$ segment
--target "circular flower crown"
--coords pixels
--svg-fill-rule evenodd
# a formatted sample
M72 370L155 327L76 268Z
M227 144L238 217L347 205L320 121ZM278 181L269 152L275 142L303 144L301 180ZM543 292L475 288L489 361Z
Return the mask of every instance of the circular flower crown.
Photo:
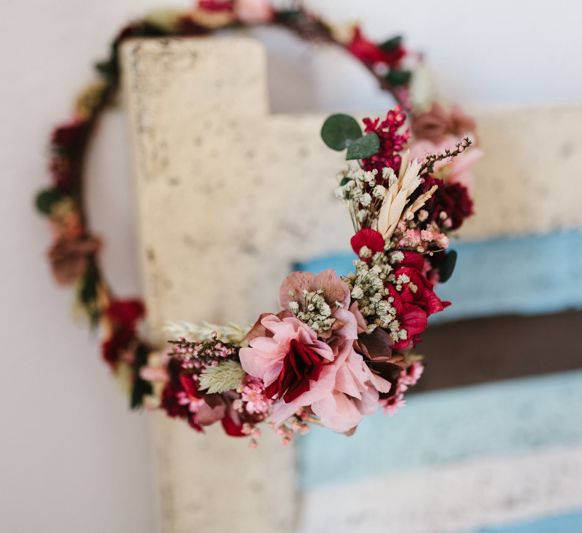
M102 355L115 374L129 384L131 407L159 407L172 417L184 418L196 431L220 421L228 435L257 437L261 423L269 422L287 443L295 432L303 432L314 422L339 432L352 433L363 417L380 407L391 413L403 402L403 393L418 380L424 368L414 350L427 326L427 317L449 306L435 295L434 286L450 277L456 260L455 252L446 252L449 232L457 229L472 212L470 166L480 153L474 149L465 154L476 125L457 108L450 109L419 96L426 88L422 67L406 68L414 59L397 37L376 45L364 37L359 27L337 28L302 8L275 10L264 0L200 0L197 9L188 12L160 11L125 27L113 41L110 58L96 65L100 80L80 92L72 119L53 130L50 144L52 185L38 194L35 206L50 222L56 236L48 254L56 282L76 285L78 307L103 334ZM128 38L203 36L222 29L267 24L285 27L308 41L338 45L359 59L400 105L381 119L364 119L364 128L348 115L332 115L321 129L324 142L333 150L345 150L351 165L343 174L336 193L346 204L356 232L350 242L355 253L354 272L344 278L329 270L319 274L293 273L281 284L279 312L262 314L251 328L181 325L173 326L174 339L167 350L158 350L137 333L146 311L140 300L116 298L97 261L102 244L90 229L84 201L84 164L91 140L103 111L114 101L119 84L119 45ZM414 142L408 147L407 112Z

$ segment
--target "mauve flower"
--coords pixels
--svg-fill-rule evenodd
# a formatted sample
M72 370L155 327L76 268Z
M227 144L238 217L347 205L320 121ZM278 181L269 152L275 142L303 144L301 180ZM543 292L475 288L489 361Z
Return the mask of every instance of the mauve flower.
M440 144L449 136L460 138L469 135L476 137L476 124L474 120L463 112L460 108L455 106L450 110L445 109L440 103L433 103L430 109L423 113L416 114L411 117L411 126L415 139L420 140L427 140L435 144Z
M327 269L316 275L308 272L292 272L283 282L279 291L279 298L280 304L283 309L288 309L290 301L295 301L299 302L304 298L303 294L304 290L310 292L323 291L323 296L326 301L332 308L335 307L336 302L347 308L350 302L350 291L348 286L341 279L333 269Z
M85 272L88 264L89 256L97 252L100 247L100 241L95 238L69 238L61 237L53 244L48 253L53 275L58 284L64 285L71 284L81 277Z
M267 23L273 18L274 12L268 0L235 0L234 11L238 19L247 24L254 24Z

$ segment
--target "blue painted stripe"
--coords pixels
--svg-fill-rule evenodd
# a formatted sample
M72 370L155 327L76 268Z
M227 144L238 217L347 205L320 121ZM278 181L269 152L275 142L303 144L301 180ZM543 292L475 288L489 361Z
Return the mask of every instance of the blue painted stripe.
M545 517L534 520L512 524L488 527L462 532L465 533L582 533L582 511L565 514Z
M567 231L548 234L494 239L476 242L454 242L452 248L458 250L459 256L456 272L450 281L439 286L438 293L441 298L452 301L453 305L444 312L432 317L433 323L462 318L515 313L522 314L536 314L571 309L582 309L582 231ZM353 253L343 252L305 262L299 265L300 269L315 272L331 267L343 275L352 271Z
M364 420L353 437L348 438L321 428L315 428L305 437L297 440L299 467L299 483L302 488L313 488L324 484L348 482L375 476L426 468L489 456L512 456L527 450L541 449L554 445L582 443L582 426L580 415L582 411L582 370L565 373L413 395L409 396L408 403L392 418L379 413Z

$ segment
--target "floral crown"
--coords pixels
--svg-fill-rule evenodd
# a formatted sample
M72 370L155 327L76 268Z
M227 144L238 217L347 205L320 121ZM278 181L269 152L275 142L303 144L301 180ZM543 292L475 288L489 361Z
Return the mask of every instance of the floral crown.
M466 136L452 149L414 159L406 146L410 135L404 128L406 115L396 107L382 120L364 119L365 135L356 119L340 114L329 117L322 127L322 139L331 149L346 150L347 159L356 162L341 174L336 196L346 203L355 231L350 243L356 255L353 272L341 278L332 269L319 273L293 272L283 281L279 293L279 312L261 314L251 328L207 326L199 327L184 322L170 328L174 336L167 360L160 406L171 416L185 419L196 430L219 421L229 435L258 437L260 424L267 421L287 443L296 432L305 432L313 422L338 432L351 434L363 418L380 408L392 413L402 404L405 391L416 383L423 371L422 358L413 351L427 326L428 317L451 304L440 299L433 289L438 282L449 279L455 262L455 253L447 252L450 232L458 228L473 209L466 187L452 179L452 160L464 153L473 142Z
M276 10L265 0L200 0L194 11L158 11L123 28L112 42L110 56L96 65L99 80L82 91L76 101L72 118L54 130L50 143L52 184L36 196L37 210L49 219L55 235L48 257L57 283L76 285L78 309L102 335L102 356L116 376L128 383L131 407L160 406L169 416L183 418L196 430L220 421L228 435L257 437L261 423L269 421L286 441L313 421L345 434L354 430L363 416L380 407L392 413L403 401L403 393L418 380L422 370L421 358L413 353L430 316L448 306L434 292L435 283L446 281L454 268L456 254L447 251L448 237L472 213L470 165L478 155L478 149L464 155L471 141L463 135L475 133L475 123L456 108L448 109L427 97L425 74L416 56L405 49L399 36L378 44L366 39L358 26L335 27L300 6ZM319 274L293 273L281 284L279 313L261 315L252 328L176 325L170 350L159 350L137 333L146 312L141 300L117 298L98 263L102 242L91 230L84 202L84 162L103 111L115 101L120 78L119 47L128 38L202 37L223 29L267 24L286 28L305 40L338 46L357 58L400 105L381 119L364 119L364 131L356 120L343 114L330 117L322 127L322 139L333 150L345 150L351 165L342 176L336 193L346 204L356 232L350 241L357 256L353 273L343 278L329 270ZM411 135L405 125L408 113L414 143L406 150Z

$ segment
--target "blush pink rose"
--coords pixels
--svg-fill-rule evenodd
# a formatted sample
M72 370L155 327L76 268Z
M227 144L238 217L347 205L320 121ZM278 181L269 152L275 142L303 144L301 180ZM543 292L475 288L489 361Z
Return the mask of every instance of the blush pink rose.
M234 4L234 11L238 19L247 24L256 24L267 23L273 18L274 12L268 0L236 0Z

